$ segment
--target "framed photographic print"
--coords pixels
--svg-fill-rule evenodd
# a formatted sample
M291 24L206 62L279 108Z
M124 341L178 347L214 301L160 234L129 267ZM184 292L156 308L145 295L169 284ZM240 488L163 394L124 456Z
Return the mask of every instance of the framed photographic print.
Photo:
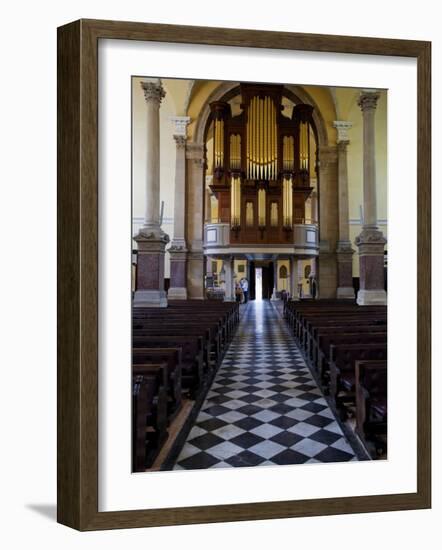
M88 530L430 508L430 412L430 42L318 35L88 20L79 20L58 29L58 521L79 530Z

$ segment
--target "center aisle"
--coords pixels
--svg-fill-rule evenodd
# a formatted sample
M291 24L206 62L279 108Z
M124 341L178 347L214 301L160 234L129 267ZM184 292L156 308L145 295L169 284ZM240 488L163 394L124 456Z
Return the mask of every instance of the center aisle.
M203 404L195 423L178 458L174 469L192 469L268 465L296 464L318 462L339 462L357 459L304 360L295 342L280 315L268 301L252 301L247 305L239 326Z

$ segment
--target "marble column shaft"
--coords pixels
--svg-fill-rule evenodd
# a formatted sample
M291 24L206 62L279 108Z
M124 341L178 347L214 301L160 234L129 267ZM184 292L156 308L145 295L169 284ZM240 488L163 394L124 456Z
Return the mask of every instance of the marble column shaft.
M367 93L362 93L358 103L362 110L363 122L363 176L364 228L373 228L377 229L376 179L375 140L375 114L377 103L379 97L378 93L369 92Z
M160 104L165 95L161 83L151 82L141 82L144 93L146 102L146 119L147 143L145 152L146 176L146 196L145 227L152 227L156 230L159 226L160 207L160 137L159 114Z

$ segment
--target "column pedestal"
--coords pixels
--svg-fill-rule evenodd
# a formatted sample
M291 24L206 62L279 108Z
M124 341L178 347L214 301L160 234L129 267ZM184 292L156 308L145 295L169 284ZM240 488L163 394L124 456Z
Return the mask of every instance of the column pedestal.
M384 288L384 247L387 242L381 231L374 229L364 228L361 233L356 239L355 242L359 249L360 275L360 288L357 298L358 305L387 305L387 294Z
M187 300L187 250L184 245L180 245L173 243L168 251L170 255L170 286L168 292L168 298L171 300Z
M355 299L355 294L353 286L352 265L352 257L354 253L350 242L338 242L337 255L338 282L337 295L337 299Z
M143 233L142 229L139 234L134 238L138 245L137 270L137 289L134 295L133 307L167 307L167 297L164 287L164 264L165 248L170 238L161 231L154 231Z

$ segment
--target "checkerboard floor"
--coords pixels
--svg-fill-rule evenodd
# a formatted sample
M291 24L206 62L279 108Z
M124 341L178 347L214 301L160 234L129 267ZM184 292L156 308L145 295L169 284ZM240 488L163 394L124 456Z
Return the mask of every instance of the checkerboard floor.
M293 338L279 314L268 301L252 301L247 305L236 334L233 339L175 465L174 469L192 469L350 461L358 460L306 364Z

